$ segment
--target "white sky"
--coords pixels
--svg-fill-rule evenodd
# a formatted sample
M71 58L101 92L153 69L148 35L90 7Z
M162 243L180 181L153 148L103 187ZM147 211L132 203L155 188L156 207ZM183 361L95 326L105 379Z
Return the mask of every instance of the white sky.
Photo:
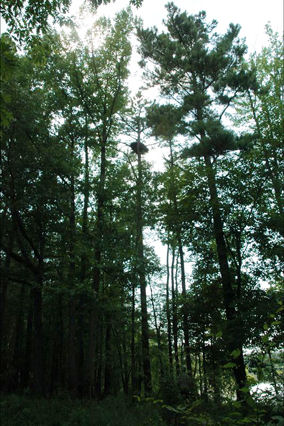
M178 6L182 11L185 10L189 13L195 14L202 10L206 11L208 20L216 19L219 22L218 31L222 33L226 31L229 23L240 24L242 28L240 36L246 38L250 52L259 51L266 42L264 26L270 22L274 31L283 32L283 0L202 0L175 0L174 4ZM165 5L169 2L166 0L144 0L141 8L137 9L133 7L134 13L142 18L146 27L156 26L160 29L162 22L166 17L166 12ZM128 6L128 0L116 0L115 2L105 6L100 6L96 16L112 16L121 9ZM73 0L71 12L78 16L78 10L83 1L81 0ZM89 19L85 18L82 22L82 26L86 28L89 23L96 18L90 16Z

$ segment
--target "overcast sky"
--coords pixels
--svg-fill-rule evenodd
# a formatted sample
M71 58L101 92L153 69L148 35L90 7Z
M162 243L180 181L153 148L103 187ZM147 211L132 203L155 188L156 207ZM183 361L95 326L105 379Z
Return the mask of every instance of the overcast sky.
M267 43L267 37L265 33L265 25L270 22L273 30L283 34L283 0L208 0L175 0L174 2L182 11L185 10L190 14L194 14L205 9L208 21L217 20L218 24L217 31L220 33L225 33L230 23L241 24L240 38L245 38L248 46L248 53L259 52ZM79 34L83 40L87 29L91 27L94 21L101 16L114 17L117 12L129 5L129 0L117 0L113 3L100 6L96 14L86 13L80 16L79 10L84 1L82 0L74 0L70 12L76 19L79 26ZM166 19L167 13L165 6L169 0L144 0L141 8L132 7L134 14L142 18L145 27L151 27L155 26L162 30L163 28L163 19ZM129 88L133 93L137 92L143 83L142 79L141 70L137 65L139 58L134 49L130 67L131 71L131 77L129 83Z

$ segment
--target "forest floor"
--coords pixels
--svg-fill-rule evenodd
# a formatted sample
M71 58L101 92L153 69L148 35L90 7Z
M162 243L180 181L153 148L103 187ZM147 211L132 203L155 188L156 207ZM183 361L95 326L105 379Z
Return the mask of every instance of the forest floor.
M14 395L1 395L0 410L1 426L106 426L140 426L144 425L163 426L167 424L162 419L158 408L148 404L133 403L131 400L121 396L115 397L108 397L99 402L74 400L67 398L46 399L40 398L37 399L26 396Z

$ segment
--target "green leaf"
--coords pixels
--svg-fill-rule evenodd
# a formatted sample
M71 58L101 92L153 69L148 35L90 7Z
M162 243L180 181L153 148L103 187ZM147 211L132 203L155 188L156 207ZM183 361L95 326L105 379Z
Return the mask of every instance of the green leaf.
M223 368L230 369L228 368L233 368L237 365L235 363L231 362L228 363L224 365L223 364Z
M240 353L240 349L236 349L232 351L231 354L234 359L238 358L241 352Z
M163 405L162 408L165 408L169 411L176 413L180 413L180 411L173 407L168 405Z

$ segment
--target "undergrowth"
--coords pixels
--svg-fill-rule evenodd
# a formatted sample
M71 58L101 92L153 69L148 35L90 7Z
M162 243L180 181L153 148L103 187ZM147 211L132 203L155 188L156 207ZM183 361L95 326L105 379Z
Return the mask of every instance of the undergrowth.
M150 404L137 404L122 396L112 397L108 397L99 402L74 400L70 399L37 399L13 394L1 397L1 426L148 426L152 425L157 426L167 425L162 419L158 408Z
M168 425L179 426L227 426L252 425L263 426L284 425L282 400L267 398L260 400L251 399L245 414L237 401L224 401L220 403L198 400L192 403L187 400L182 403L174 404L165 403L164 400L150 397L146 398L136 397L131 399L124 396L110 396L99 402L86 400L76 400L66 397L49 399L37 398L13 394L9 395L2 395L0 406L1 426L164 426Z

